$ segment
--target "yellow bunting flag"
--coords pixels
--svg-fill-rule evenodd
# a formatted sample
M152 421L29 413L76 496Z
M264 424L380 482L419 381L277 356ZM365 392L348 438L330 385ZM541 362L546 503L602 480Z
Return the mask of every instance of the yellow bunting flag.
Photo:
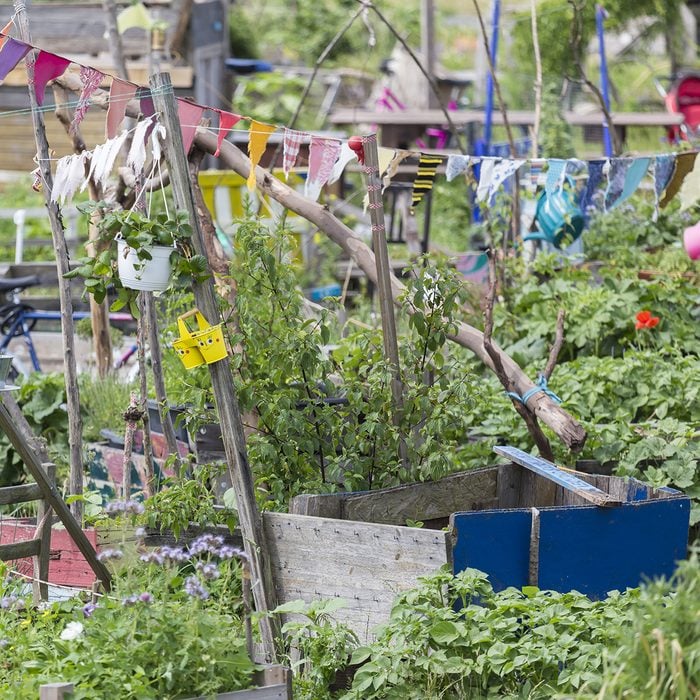
M249 143L248 150L251 163L251 167L249 176L247 180L247 186L250 191L254 190L256 183L255 169L261 158L265 150L267 142L271 134L276 130L276 126L259 122L252 119L249 131Z
M421 153L416 177L414 183L412 197L411 209L414 209L421 201L426 193L432 189L436 173L437 168L445 159L441 156Z

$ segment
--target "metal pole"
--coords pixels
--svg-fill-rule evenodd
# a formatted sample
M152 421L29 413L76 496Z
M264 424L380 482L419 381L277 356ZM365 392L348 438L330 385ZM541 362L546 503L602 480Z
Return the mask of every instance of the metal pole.
M596 25L599 44L600 66L601 91L606 108L609 114L610 108L608 73L605 48L604 35L604 21L607 16L607 13L602 5L596 5ZM611 125L608 124L607 119L604 118L603 125L603 136L604 148L606 157L611 157L614 155L610 129Z

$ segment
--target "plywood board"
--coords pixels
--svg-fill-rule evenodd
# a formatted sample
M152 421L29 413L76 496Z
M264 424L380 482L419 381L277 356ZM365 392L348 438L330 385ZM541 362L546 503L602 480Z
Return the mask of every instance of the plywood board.
M263 514L264 531L279 603L300 599L307 601L340 598L347 602L347 607L334 613L333 617L348 624L363 641L370 639L372 629L387 620L397 594L417 585L418 577L430 574L450 561L447 532L269 512Z

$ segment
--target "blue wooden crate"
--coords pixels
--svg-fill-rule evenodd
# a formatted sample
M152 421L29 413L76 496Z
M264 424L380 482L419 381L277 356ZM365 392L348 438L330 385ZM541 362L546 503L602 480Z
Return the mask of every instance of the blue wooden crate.
M576 590L595 598L604 597L609 591L635 587L645 580L672 574L678 561L686 556L691 499L670 488L656 489L632 478L576 474L514 448L500 447L495 451L511 459L511 464L498 467L497 508L454 512L449 520L453 531L453 564L455 573L470 567L487 572L496 590L529 585L562 592Z

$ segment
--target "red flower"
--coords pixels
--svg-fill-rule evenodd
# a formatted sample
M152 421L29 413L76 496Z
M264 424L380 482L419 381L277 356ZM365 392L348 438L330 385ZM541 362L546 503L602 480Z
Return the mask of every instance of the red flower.
M644 328L650 329L656 327L660 321L660 317L652 316L651 312L647 310L644 310L636 314L636 321L635 328L638 330Z

